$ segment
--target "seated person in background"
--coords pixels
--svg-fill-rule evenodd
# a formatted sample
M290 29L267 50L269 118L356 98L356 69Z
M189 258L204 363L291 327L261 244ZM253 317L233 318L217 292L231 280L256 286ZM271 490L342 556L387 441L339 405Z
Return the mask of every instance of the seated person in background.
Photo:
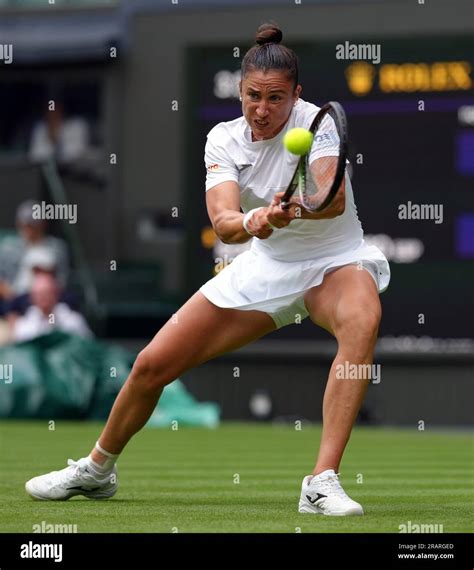
M91 337L92 333L83 316L64 303L59 302L61 291L57 280L51 275L44 273L35 276L30 292L31 304L23 316L16 318L12 328L12 337L14 341L19 342L28 340L51 333L56 330L85 337Z
M57 101L54 109L45 111L42 119L33 127L28 155L31 162L42 162L54 157L60 165L70 164L84 157L89 149L90 130L86 120L80 117L66 117L62 103Z
M19 235L4 239L0 245L0 315L6 312L5 302L22 295L29 293L34 275L32 264L35 256L49 257L54 265L56 278L62 288L66 285L69 274L69 263L66 243L61 239L47 235L47 225L45 220L35 219L33 213L34 200L28 200L18 207L16 215L16 224Z
M23 264L26 271L32 275L32 282L39 275L43 275L50 276L56 279L56 262L54 254L48 249L43 247L37 247L30 250L26 255ZM32 303L30 292L14 297L5 303L5 311L10 327L13 327L14 321L21 315L25 313ZM78 301L76 296L73 292L62 289L60 282L58 284L62 291L59 301L67 305L74 310L78 308Z

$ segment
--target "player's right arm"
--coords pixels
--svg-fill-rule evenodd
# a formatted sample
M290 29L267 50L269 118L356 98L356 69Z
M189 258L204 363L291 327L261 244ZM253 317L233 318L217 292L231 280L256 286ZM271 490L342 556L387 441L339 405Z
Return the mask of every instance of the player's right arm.
M205 163L207 172L206 181L206 201L208 214L215 232L221 241L230 244L246 243L253 236L263 239L270 237L273 231L269 224L279 228L288 225L293 218L290 213L272 206L257 209L247 221L247 230L243 227L244 215L241 211L240 204L239 172L233 159L225 147L227 135L222 126L218 125L209 133L205 149Z
M215 232L221 241L228 244L246 243L253 236L245 230L243 226L244 215L240 210L240 192L238 184L234 181L225 181L209 189L206 194L206 201L208 214ZM253 235L262 239L266 239L271 235L273 230L268 225L267 212L267 208L262 208L254 213L247 224Z

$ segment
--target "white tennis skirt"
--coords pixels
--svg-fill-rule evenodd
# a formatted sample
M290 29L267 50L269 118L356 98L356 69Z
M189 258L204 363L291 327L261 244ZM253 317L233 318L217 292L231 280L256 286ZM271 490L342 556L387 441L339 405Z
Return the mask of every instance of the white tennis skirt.
M329 257L292 262L275 260L253 248L238 255L233 262L204 284L200 289L203 295L216 306L241 310L258 310L268 313L274 320L278 328L298 322L308 316L303 297L310 288L321 284L326 273L346 265L355 264L367 270L372 276L380 293L387 289L390 279L390 267L384 254L376 246L366 245L362 240L362 245L358 248Z

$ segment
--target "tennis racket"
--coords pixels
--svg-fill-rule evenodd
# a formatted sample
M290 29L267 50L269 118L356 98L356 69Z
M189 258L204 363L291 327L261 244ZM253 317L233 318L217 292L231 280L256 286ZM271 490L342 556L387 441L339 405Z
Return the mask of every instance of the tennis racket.
M313 134L313 140L316 146L316 151L324 152L325 148L331 149L332 156L323 156L314 160L310 170L309 159L311 151L300 157L292 179L281 201L282 208L288 208L290 204L290 199L297 189L301 205L308 211L321 211L328 207L339 189L345 173L348 143L347 126L347 120L343 107L337 102L329 102L320 108L309 129Z

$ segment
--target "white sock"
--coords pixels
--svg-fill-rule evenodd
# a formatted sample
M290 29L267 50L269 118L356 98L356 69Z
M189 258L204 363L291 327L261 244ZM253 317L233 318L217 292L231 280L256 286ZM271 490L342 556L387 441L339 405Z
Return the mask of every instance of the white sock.
M119 456L119 454L115 455L105 450L100 446L97 440L95 447L100 453L106 456L106 460L102 465L98 463L92 459L91 455L88 456L89 463L93 470L99 474L103 474L111 472Z
M335 473L336 472L332 469L328 469L314 476L313 478L316 479L322 478L329 475L334 475Z

